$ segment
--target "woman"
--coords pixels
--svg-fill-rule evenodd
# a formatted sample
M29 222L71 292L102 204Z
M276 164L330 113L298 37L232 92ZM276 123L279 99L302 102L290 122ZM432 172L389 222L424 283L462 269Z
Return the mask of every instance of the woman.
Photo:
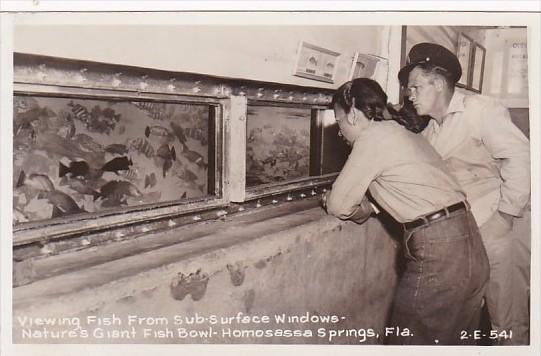
M343 84L335 93L332 104L341 133L352 149L347 161L332 187L325 197L327 212L341 219L349 219L359 222L365 221L374 210L365 196L368 190L376 202L404 227L404 255L406 262L405 271L398 284L389 327L408 328L412 336L389 335L388 342L394 344L463 344L474 343L471 336L479 322L482 295L489 275L488 261L477 227L462 190L446 168L444 162L424 138L405 129L398 123L407 121L402 112L397 112L387 105L387 97L377 82L363 77Z

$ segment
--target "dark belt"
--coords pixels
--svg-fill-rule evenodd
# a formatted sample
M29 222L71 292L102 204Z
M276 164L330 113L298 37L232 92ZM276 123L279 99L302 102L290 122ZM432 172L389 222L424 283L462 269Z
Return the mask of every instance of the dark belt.
M415 220L403 224L406 230L411 230L421 226L426 225L435 221L446 217L453 212L464 209L464 210L468 210L468 205L464 202L460 202L455 204L454 204L445 208L432 213L426 215Z

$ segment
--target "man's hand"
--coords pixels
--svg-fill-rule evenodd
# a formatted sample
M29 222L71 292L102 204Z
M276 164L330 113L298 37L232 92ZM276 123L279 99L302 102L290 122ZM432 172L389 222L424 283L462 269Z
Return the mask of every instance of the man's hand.
M355 222L359 224L366 222L371 215L376 212L373 206L370 202L365 196L362 200L358 208L355 212L349 219L350 220Z
M325 211L327 211L327 194L331 191L327 191L327 192L322 193L320 199L320 204Z

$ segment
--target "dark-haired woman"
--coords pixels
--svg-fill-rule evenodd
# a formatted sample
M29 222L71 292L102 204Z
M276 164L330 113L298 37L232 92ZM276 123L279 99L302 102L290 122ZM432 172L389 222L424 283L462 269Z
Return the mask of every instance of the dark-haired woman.
M387 97L377 82L363 77L344 84L335 93L332 104L342 137L353 147L346 163L325 199L327 212L340 218L364 222L373 211L365 196L368 190L376 202L404 227L404 250L406 266L397 288L389 327L409 328L411 336L389 335L388 342L394 344L414 344L445 345L474 343L472 335L479 322L482 297L489 274L488 260L474 219L471 213L463 191L447 169L442 159L424 138L405 129L399 122L405 122L404 114L393 110L387 103Z

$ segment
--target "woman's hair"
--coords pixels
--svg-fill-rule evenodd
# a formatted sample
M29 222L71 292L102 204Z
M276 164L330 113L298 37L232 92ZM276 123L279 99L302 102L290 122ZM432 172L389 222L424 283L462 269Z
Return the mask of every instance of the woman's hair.
M387 104L387 96L379 84L375 81L368 78L358 78L343 84L338 88L333 96L331 104L332 108L336 105L340 106L346 113L350 112L353 105L365 115L369 120L380 121L386 120L383 113L387 110L393 120L405 127L409 130L417 133L423 130L426 126L430 117L426 116L419 116L408 100L405 104L398 112L389 104Z

